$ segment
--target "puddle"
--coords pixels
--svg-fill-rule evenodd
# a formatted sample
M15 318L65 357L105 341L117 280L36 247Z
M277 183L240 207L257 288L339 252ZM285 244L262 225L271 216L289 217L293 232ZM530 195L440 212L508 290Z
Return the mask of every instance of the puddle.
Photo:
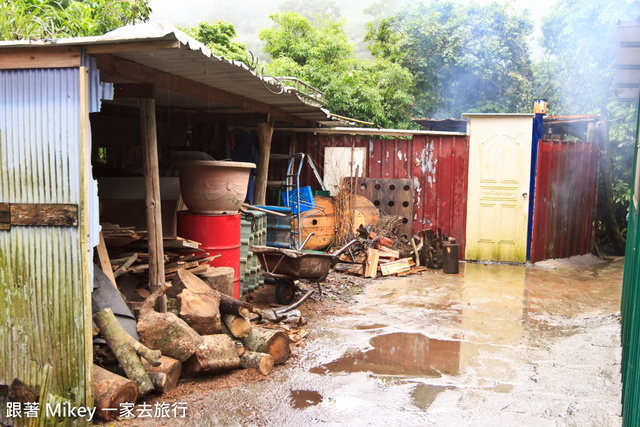
M373 323L375 324L363 324L355 325L354 328L358 330L371 330L384 328L388 326L388 325L377 323Z
M317 405L322 402L323 398L321 394L315 391L307 390L291 390L290 396L291 398L291 406L297 409L301 409Z
M414 389L411 395L414 405L424 411L428 409L440 393L446 390L451 390L455 387L447 386L439 386L423 384L418 384Z
M439 377L443 374L456 375L460 372L460 341L452 341L431 339L421 334L413 333L392 333L373 337L370 341L371 349L363 350L348 351L338 359L311 369L312 373L320 374L335 373L369 372L379 375L414 376Z

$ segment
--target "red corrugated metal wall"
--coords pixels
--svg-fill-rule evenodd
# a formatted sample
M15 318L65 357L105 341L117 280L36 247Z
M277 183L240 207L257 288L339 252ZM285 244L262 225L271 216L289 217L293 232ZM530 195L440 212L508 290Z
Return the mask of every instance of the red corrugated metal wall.
M546 141L539 141L536 179L535 202L531 248L531 262L537 262L545 259L562 258L585 254L590 250L594 200L596 188L595 184L596 174L597 147L594 143Z
M404 139L366 139L356 136L297 134L296 139L296 152L307 152L323 175L324 147L366 147L368 152L367 173L368 178L412 179L414 187L412 229L413 233L426 229L436 230L439 226L444 233L456 238L459 244L460 259L464 259L467 204L467 189L469 142L467 136L415 136L412 140ZM308 167L304 168L301 181L315 189L320 188Z

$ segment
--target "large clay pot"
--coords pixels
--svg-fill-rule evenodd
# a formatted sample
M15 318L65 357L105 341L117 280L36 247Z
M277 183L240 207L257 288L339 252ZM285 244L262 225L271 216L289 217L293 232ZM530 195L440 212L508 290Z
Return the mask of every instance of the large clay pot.
M180 188L183 200L189 211L199 214L233 214L237 213L246 197L251 169L256 168L255 164L251 163L205 160L194 160L179 163L180 177Z

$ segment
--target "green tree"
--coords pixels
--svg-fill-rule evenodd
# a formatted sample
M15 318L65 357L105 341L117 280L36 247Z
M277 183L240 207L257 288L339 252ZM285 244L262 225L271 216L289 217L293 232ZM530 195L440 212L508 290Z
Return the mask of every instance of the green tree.
M218 20L212 24L205 22L200 22L197 27L186 30L187 34L206 45L215 55L223 57L226 59L246 62L247 49L244 43L232 41L237 35L236 30L233 24L220 20Z
M88 0L84 1L76 0L0 0L0 39L4 40L60 38L101 35L122 26L148 21L151 10L148 4L148 0Z
M599 169L598 201L599 243L605 249L621 254L625 248L623 231L626 227L626 216L629 199L635 135L635 120L634 107L615 102L613 91L613 76L615 57L616 23L621 20L632 21L640 18L640 2L620 0L561 0L557 4L552 14L544 20L542 44L547 58L537 66L536 76L538 92L548 99L551 111L555 114L600 114Z
M326 93L327 108L334 113L351 117L360 120L369 121L385 127L404 127L412 125L409 114L414 100L410 92L413 82L411 75L401 66L385 59L363 60L356 55L354 45L350 42L343 28L344 20L337 21L329 17L317 18L314 25L309 20L294 12L272 14L271 19L276 23L274 27L261 30L259 34L265 51L270 55L272 62L267 65L267 70L270 75L297 77Z
M526 38L531 33L531 24L527 14L518 14L507 4L480 5L475 3L465 6L449 1L435 1L410 5L392 17L378 19L370 24L366 40L372 43L370 49L375 57L388 59L401 65L410 71L416 81L414 95L418 101L414 115L439 118L458 117L464 112L522 112L530 110L533 72Z

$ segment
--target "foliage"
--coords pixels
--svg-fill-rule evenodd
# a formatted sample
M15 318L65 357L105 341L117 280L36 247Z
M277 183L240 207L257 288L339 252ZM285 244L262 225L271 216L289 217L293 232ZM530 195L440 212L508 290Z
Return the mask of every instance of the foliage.
M151 11L147 0L138 0L132 1L118 0L0 0L0 39L5 40L34 39L46 39L100 35L119 27L140 22L146 22L149 18Z
M411 75L401 66L383 58L374 61L364 60L358 57L343 28L344 20L337 21L329 17L317 17L315 25L296 12L275 13L270 17L276 25L272 28L260 30L260 37L264 44L263 49L272 57L272 62L267 65L267 70L270 75L296 77L326 93L327 108L334 113L344 115L360 120L369 121L385 127L407 127L412 125L409 113L414 100L410 92L413 83Z
M475 3L465 6L449 1L434 1L410 5L394 16L381 19L370 24L366 40L371 42L370 51L376 58L386 58L407 68L416 80L414 95L418 101L414 115L439 118L458 117L464 112L529 112L531 103L531 88L533 75L526 38L530 32L531 24L526 14L519 15L507 4L480 5Z
M237 35L236 30L233 24L221 20L217 20L212 24L205 22L200 22L197 27L186 30L186 33L207 46L215 55L223 57L227 59L246 62L247 49L245 44L233 40Z
M635 106L620 104L614 100L613 81L615 54L616 24L620 21L631 21L640 17L640 2L621 0L560 0L550 15L543 22L543 36L542 43L547 58L536 69L537 91L549 101L549 111L553 114L601 114L611 118L608 124L609 151L599 153L603 156L610 152L611 162L611 189L607 190L600 184L599 198L600 203L599 222L605 221L604 206L609 205L620 230L626 229L633 165L636 118ZM599 223L599 245L606 250L612 250L615 239L610 235L611 228Z

